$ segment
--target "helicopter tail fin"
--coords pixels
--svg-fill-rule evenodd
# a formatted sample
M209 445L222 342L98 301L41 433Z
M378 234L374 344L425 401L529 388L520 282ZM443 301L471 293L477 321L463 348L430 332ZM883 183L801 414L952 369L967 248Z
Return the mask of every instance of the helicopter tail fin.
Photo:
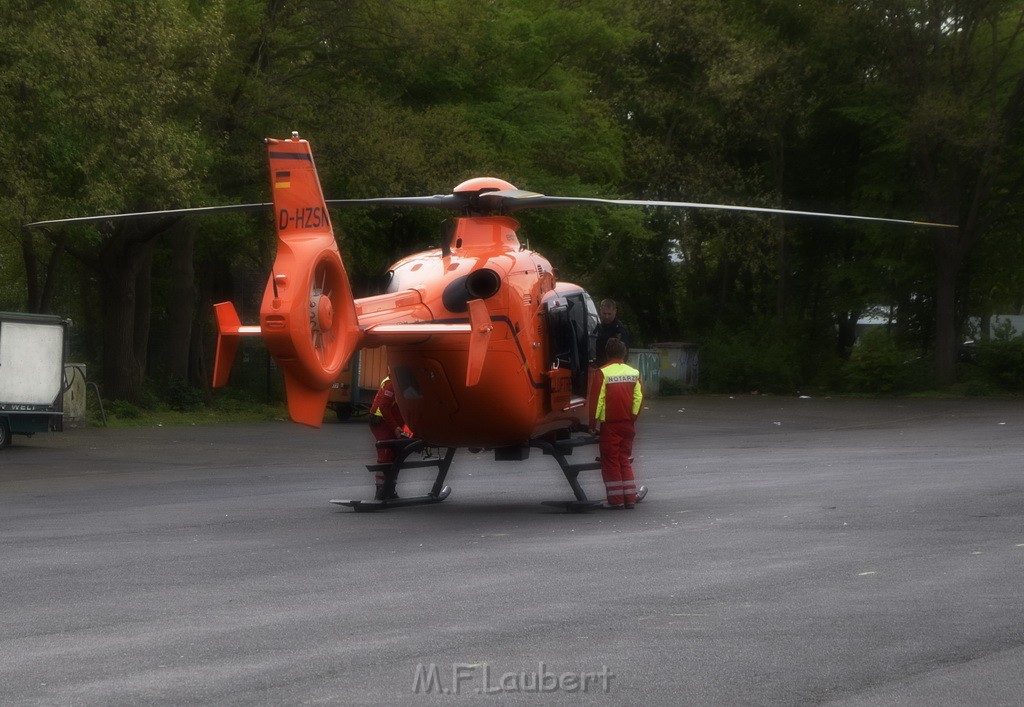
M222 302L214 305L218 331L212 384L214 388L222 387L227 384L240 341L242 335L258 335L261 327L255 326L243 326L232 303L228 302Z
M271 276L265 290L260 312L261 332L266 346L283 370L290 415L295 422L320 427L330 390L352 353L360 346L362 338L350 284L338 249L309 144L294 134L290 140L266 140L277 235L277 253Z
M330 392L330 388L320 389L310 386L302 379L298 377L289 369L284 369L285 390L290 418L295 422L313 427L321 427Z

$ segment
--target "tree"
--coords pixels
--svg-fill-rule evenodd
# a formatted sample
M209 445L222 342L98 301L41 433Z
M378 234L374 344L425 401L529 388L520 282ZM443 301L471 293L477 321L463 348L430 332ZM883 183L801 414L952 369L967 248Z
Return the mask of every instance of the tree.
M1024 12L1017 1L999 0L964 2L929 0L877 0L860 3L860 12L877 19L878 53L866 89L852 105L859 112L868 144L866 167L898 176L892 185L891 200L936 221L957 224L960 228L930 233L934 262L935 370L941 383L951 383L954 378L959 326L963 319L962 290L971 253L985 238L1007 232L998 227L1024 189L1019 150L1024 129Z
M14 134L8 159L17 169L4 170L4 193L20 208L7 212L22 222L78 214L149 210L198 202L202 177L212 157L207 136L194 108L210 90L212 74L219 60L221 4L211 2L200 9L176 0L84 0L70 6L18 4L14 22L4 28L8 43L0 89ZM64 249L97 274L102 294L104 394L129 400L139 399L146 364L149 328L149 271L155 239L169 224L158 222L139 225L121 225L54 237L54 254ZM23 251L30 292L35 288L33 240L25 236Z

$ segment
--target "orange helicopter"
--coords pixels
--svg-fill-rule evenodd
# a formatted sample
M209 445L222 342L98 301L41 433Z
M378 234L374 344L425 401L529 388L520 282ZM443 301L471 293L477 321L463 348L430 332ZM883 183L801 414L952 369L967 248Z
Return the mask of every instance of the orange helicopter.
M718 209L947 227L941 224L873 217L715 204L548 196L520 190L500 179L485 177L465 181L447 195L325 201L309 143L293 132L291 139L266 139L273 202L81 218L39 222L31 226L165 215L273 208L278 243L275 262L263 296L259 326L243 326L231 302L215 304L218 333L213 386L226 385L241 336L261 336L283 372L289 413L293 421L317 427L322 423L331 387L355 351L385 345L399 407L415 438L395 441L395 462L367 467L382 472L392 485L402 468L437 467L437 476L427 495L378 501L333 500L358 511L440 502L451 493L444 481L457 448L492 449L497 460L524 460L535 447L557 460L576 500L550 503L578 511L600 504L588 499L577 478L582 471L601 468L598 462L571 463L568 458L576 447L597 443L588 431L591 414L588 396L598 317L594 303L582 286L558 281L548 260L520 244L516 231L519 223L508 215L523 208L580 204L600 204ZM383 206L446 208L459 214L440 248L407 256L393 265L386 294L355 299L335 239L328 206ZM410 456L429 447L446 450L434 460L409 461Z

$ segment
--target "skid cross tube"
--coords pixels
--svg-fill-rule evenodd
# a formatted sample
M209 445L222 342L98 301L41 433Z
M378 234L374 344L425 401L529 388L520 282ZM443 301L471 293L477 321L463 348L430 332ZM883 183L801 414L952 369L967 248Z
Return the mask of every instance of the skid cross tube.
M597 444L599 439L591 434L552 442L541 439L531 440L530 446L538 448L545 454L554 457L561 469L577 500L585 503L588 499L585 492L579 483L578 476L582 471L597 470L602 467L599 461L572 464L566 458L577 447Z
M447 447L443 456L430 460L406 461L411 454L425 450L428 446L423 440L415 439L380 440L376 446L394 448L396 453L395 461L388 463L367 464L366 469L371 472L382 472L384 476L384 488L394 490L399 472L404 469L437 467L438 471L430 491L425 495L421 496L368 501L342 499L332 500L333 504L347 506L358 512L383 510L387 508L438 503L446 499L452 490L443 484L455 453L455 448Z
M428 446L424 440L416 439L408 440L401 439L397 440L386 440L377 442L377 447L395 447L396 459L390 463L367 465L368 471L374 472L383 471L385 487L391 487L396 483L399 472L404 469L438 467L438 473L429 495L437 497L442 489L455 452L455 448L447 448L444 456L437 459L405 462L411 454L424 451Z

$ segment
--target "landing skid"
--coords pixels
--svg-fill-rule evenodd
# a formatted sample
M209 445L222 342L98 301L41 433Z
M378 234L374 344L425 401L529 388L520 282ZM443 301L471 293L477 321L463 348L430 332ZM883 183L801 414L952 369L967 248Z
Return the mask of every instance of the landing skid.
M351 507L355 512L370 512L405 506L422 505L438 503L446 499L451 494L451 488L443 484L455 453L455 448L447 448L443 456L433 459L418 461L407 461L409 455L426 450L427 444L421 439L397 439L378 442L379 447L387 446L395 449L395 460L390 463L367 465L367 471L384 474L384 489L395 489L399 472L405 469L436 467L438 471L432 488L426 495L380 500L362 500L340 499L330 500L332 504Z
M347 500L343 499L331 500L332 504L351 507L356 512L372 512L397 507L438 503L446 499L451 494L451 487L443 486L438 495L429 494L420 496L377 501Z
M378 500L333 499L330 503L351 508L357 512L371 512L406 506L433 504L444 501L452 491L444 482L456 450L453 446L446 449L444 455L436 459L417 461L406 461L410 455L427 449L427 443L418 439L401 439L378 442L378 446L387 446L395 449L395 460L391 463L367 465L368 471L384 474L384 489L394 489L400 471L414 468L437 467L437 475L431 489L426 495ZM602 507L603 501L589 500L578 480L578 475L583 471L600 470L600 463L595 461L572 464L566 459L578 447L597 444L598 439L595 435L584 434L558 440L536 439L530 441L529 446L541 449L544 454L554 457L574 493L575 500L565 501L543 501L544 505L561 508L571 512L585 512ZM636 501L640 502L646 495L647 487L639 486Z
M561 508L569 512L578 513L583 513L602 508L604 507L604 502L595 500L573 501L543 501L543 505L552 507ZM646 486L640 486L637 490L635 503L639 503L646 497L648 490Z

